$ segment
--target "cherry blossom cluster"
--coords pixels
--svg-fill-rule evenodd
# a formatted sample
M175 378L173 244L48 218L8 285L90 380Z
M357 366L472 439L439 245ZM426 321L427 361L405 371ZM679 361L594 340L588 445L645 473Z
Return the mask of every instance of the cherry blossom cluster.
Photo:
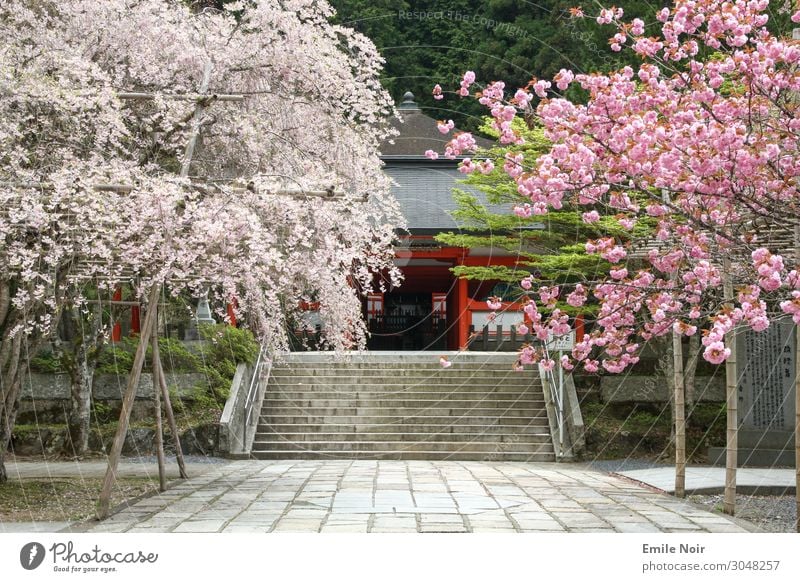
M502 167L524 199L512 211L522 217L541 215L568 204L578 208L585 224L598 224L602 215L611 216L629 233L642 221L652 226L652 238L625 244L615 235L585 241L585 251L609 263L608 277L576 285L566 296L567 303L578 308L590 300L599 303L593 329L561 364L567 369L579 362L585 370L618 373L637 361L640 343L673 332L683 335L702 334L705 359L718 365L731 354L725 338L739 325L761 332L783 312L800 324L800 289L796 265L791 265L772 233L790 233L799 220L800 126L794 107L800 86L800 45L772 35L766 28L768 0L679 0L658 12L660 35L653 35L640 18L626 22L621 8L602 8L596 22L612 27L611 50L631 50L641 58L641 64L606 74L577 74L563 69L551 80L533 79L526 89L508 90L502 81L493 81L475 95L487 109L504 145L516 143L509 123L522 112L531 117L534 98L538 100L534 113L553 146L536 160L518 159L507 153ZM524 306L535 334L552 325L543 319L534 302ZM585 103L575 103L559 95L575 83L589 96ZM463 133L447 145L451 152L471 153ZM524 352L523 363L538 361L535 349ZM536 294L532 280L521 283L527 293ZM476 81L462 82L460 95ZM726 279L737 293L725 293ZM573 17L585 17L583 10L573 10ZM800 21L800 11L791 20Z
M403 222L378 156L379 145L390 133L388 119L395 109L379 81L382 59L370 40L350 29L329 23L333 12L327 2L295 0L287 7L275 2L253 2L222 10L193 10L187 3L144 0L138 2L74 0L38 3L9 0L0 5L0 32L3 37L0 83L0 145L5 160L0 171L0 234L0 350L3 354L0 376L19 364L18 338L25 338L31 348L54 328L66 287L78 278L102 287L129 284L142 294L155 282L172 292L210 290L221 306L236 298L236 315L274 349L285 349L301 299L319 302L328 347L343 349L365 344L359 290L368 292L380 272L396 284L399 274L393 264L394 231ZM197 93L208 65L211 69L209 93L243 94L244 102L208 100L188 179L177 178L192 125L195 101L171 96ZM343 200L334 202L271 195L286 188L299 191L334 188L345 193ZM94 183L132 184L131 193L96 192ZM130 101L117 98L119 91L153 93L154 99Z

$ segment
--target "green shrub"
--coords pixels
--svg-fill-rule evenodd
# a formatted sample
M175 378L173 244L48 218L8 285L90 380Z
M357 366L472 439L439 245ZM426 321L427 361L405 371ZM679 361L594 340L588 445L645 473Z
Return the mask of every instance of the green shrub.
M51 374L64 371L61 364L60 358L53 352L48 350L39 353L30 360L30 368L32 372L41 373L47 373Z
M256 361L260 348L258 343L250 331L221 324L219 325L202 325L199 330L201 337L207 341L201 351L201 359L204 364L203 370L208 380L210 392L217 406L221 408L229 395L230 386L239 363L251 364Z
M199 331L201 338L209 342L204 348L205 356L216 361L231 360L234 364L243 363L254 363L259 353L259 344L249 330L236 328L225 324L217 325L201 325Z
M126 374L131 371L139 340L139 337L127 337L116 343L108 346L103 352L98 360L97 372L103 374ZM159 350L164 371L175 372L197 372L203 367L199 357L187 349L181 341L173 338L159 338ZM145 370L151 370L152 354L152 346L148 345L145 362Z

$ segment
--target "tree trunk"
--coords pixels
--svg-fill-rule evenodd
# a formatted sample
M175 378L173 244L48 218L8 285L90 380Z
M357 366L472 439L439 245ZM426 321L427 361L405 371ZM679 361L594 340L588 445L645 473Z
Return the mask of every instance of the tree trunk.
M6 326L6 330L0 342L0 484L7 482L7 472L5 466L5 455L8 450L18 409L21 383L21 370L19 365L22 343L22 334L11 336L9 326Z
M25 324L34 321L39 321L47 315L51 315L51 325L58 325L60 312L53 313L45 302L35 302L24 312L18 311L12 303L17 291L18 280L0 280L0 485L8 480L5 465L5 456L9 446L19 406L20 390L24 368L22 359L36 353L44 338L50 336L50 331L36 328L27 336L24 330ZM57 303L63 299L63 284L70 265L69 259L56 269L52 291ZM26 289L30 295L34 290Z
M93 380L96 364L104 342L103 336L99 329L100 323L99 319L100 315L96 313L93 321L89 323L82 320L80 314L70 306L63 309L61 333L67 352L61 359L70 376L71 401L68 419L69 439L65 442L63 453L68 456L80 457L87 453L90 428L91 404ZM87 325L92 329L90 335L85 332Z
M71 403L68 421L69 433L69 440L65 444L64 453L70 456L79 457L85 455L88 449L88 443L90 428L91 399L94 371L94 367L90 365L86 357L85 349L80 349L75 355L79 360L76 364L74 372L71 376Z

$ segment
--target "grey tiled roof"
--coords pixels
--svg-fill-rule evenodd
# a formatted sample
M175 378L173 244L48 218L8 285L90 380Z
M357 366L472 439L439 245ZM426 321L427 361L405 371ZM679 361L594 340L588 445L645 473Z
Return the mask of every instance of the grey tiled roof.
M388 163L384 170L393 181L392 192L399 202L408 223L409 230L458 230L458 225L450 213L457 208L453 196L453 189L458 188L475 194L479 201L486 205L485 195L475 188L456 182L464 178L454 165L442 163ZM488 206L494 212L511 212L511 204Z

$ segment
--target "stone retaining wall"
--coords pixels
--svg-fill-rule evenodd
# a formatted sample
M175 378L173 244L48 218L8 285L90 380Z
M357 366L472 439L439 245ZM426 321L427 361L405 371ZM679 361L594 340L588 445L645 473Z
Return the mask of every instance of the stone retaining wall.
M24 379L19 412L17 418L17 424L66 423L66 412L70 406L70 386L68 374L47 374L33 373ZM99 374L93 379L93 401L107 406L112 414L118 415L128 376L103 374ZM198 373L185 373L177 374L167 373L166 376L174 406L180 400L194 400L196 393L207 385L205 375ZM132 421L153 417L153 374L146 373L141 376L131 417Z

